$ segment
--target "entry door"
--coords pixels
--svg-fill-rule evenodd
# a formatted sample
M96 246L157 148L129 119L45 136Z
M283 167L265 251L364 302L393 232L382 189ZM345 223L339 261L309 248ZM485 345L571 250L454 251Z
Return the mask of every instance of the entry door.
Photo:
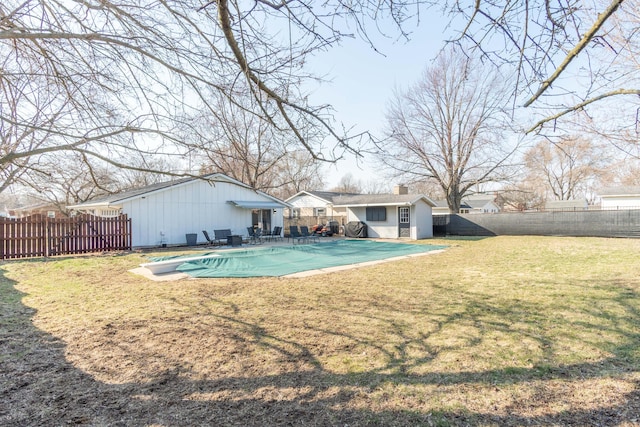
M410 237L410 207L398 207L399 229L399 237Z

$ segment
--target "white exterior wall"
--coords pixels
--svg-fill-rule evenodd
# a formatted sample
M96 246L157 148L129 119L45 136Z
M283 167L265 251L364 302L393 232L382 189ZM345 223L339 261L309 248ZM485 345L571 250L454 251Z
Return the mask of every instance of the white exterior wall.
M215 186L204 181L195 180L187 183L145 195L123 203L122 209L132 220L132 243L133 247L156 246L165 243L169 245L186 243L185 233L194 233L198 235L198 243L206 243L202 230L207 230L213 239L213 229L231 229L233 234L247 235L247 227L252 225L251 209L238 208L226 202L230 200L273 201L249 189L226 182L215 182ZM283 209L279 208L271 215L272 226L283 226ZM162 242L161 232L165 234Z
M398 210L398 206L385 206L387 219L386 221L366 221L366 207L355 207L347 209L347 221L360 221L367 224L367 229L368 237L375 238L387 238L394 239L399 237ZM431 207L426 203L422 201L418 201L415 205L411 206L410 215L410 236L413 240L433 237L433 224Z
M345 216L346 214L344 208L334 209L332 205L311 195L303 194L287 201L293 208L300 209L301 216L314 216L314 208L322 208L326 209L326 216L330 217L333 216Z
M371 238L398 238L398 231L397 206L386 206L386 221L366 221L366 207L357 207L347 208L348 216L348 222L355 221L360 221L367 224L367 236Z
M433 238L433 218L432 207L423 201L419 201L413 206L411 214L412 215L411 220L412 231L411 236L415 239Z
M604 210L631 209L640 209L640 196L628 195L630 196L617 196L613 197L601 196L601 209Z
M307 194L304 194L288 201L289 204L296 208L309 208L320 207L324 208L327 204L323 201L317 198Z
M492 202L489 202L479 208L474 208L469 211L470 214L476 214L493 213L497 213L499 212L499 208L496 204Z

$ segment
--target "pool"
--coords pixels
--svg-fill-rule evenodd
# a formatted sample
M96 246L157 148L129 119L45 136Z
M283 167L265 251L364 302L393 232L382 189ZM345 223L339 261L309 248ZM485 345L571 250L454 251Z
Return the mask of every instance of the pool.
M351 240L347 239L303 245L283 246L277 246L234 251L216 252L220 256L197 259L186 260L177 267L177 271L183 272L193 277L210 278L239 277L274 277L285 276L306 271L349 265L426 253L447 248L440 245L415 244L395 242L384 242L369 240Z

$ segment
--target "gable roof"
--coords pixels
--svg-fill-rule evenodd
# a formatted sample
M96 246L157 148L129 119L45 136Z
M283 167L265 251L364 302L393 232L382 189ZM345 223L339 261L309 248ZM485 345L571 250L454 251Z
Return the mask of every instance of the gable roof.
M153 193L163 191L169 188L181 186L198 180L202 180L210 182L226 182L249 189L286 207L287 204L276 198L253 188L248 185L236 180L221 173L212 173L207 175L197 176L192 176L158 183L114 194L99 197L86 202L67 207L73 209L91 208L91 207L115 205Z
M640 196L640 186L619 186L617 187L612 187L606 188L600 191L599 194L602 197L630 196Z
M369 195L359 195L339 196L334 199L334 206L341 207L370 206L387 206L408 205L412 205L421 200L425 201L430 207L435 207L435 202L430 199L426 196L421 194L408 194L404 195L390 194L371 194Z
M445 199L439 199L441 200L436 200L433 202L437 205L435 205L436 208L445 209L449 209L448 201ZM462 201L460 205L461 210L462 209L472 209L472 206L471 206L467 204Z
M291 200L301 196L306 195L314 197L328 204L334 204L336 197L346 196L350 196L359 195L359 193L331 192L333 191L309 191L303 190L286 199L287 203Z
M471 196L467 196L462 199L462 203L466 205L471 208L478 209L482 208L489 203L495 204L495 197L486 195L475 195Z

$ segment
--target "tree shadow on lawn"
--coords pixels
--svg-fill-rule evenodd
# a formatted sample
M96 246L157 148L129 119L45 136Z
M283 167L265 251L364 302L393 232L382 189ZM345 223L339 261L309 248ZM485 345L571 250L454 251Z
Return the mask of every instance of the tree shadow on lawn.
M443 408L435 411L412 408L391 410L352 404L385 384L402 386L429 385L438 387L473 386L499 387L505 384L560 380L580 380L613 376L623 372L630 373L639 360L629 360L629 350L640 344L639 333L625 333L626 345L619 347L621 360L616 353L609 359L571 365L449 373L441 372L419 375L404 373L384 373L380 370L349 374L337 374L325 370L312 351L302 345L269 335L261 326L230 317L223 319L238 329L251 331L255 338L284 357L297 360L301 369L271 375L249 376L233 376L195 380L189 367L175 361L166 361L165 369L149 380L114 384L100 381L71 364L65 356L66 346L61 340L35 327L31 321L36 311L21 304L24 294L15 289L16 283L1 275L0 280L1 309L0 326L0 424L7 426L63 425L68 424L130 426L156 425L173 426L214 425L351 425L514 425L616 425L637 423L640 412L640 384L637 380L618 402L593 409L571 409L532 415L509 415L473 411L460 407ZM639 298L635 292L622 290L617 300L627 309L626 315L639 320L640 313L626 300ZM247 340L239 332L230 331L237 341ZM149 357L141 347L136 355L142 358ZM407 360L395 360L390 363L401 364Z

